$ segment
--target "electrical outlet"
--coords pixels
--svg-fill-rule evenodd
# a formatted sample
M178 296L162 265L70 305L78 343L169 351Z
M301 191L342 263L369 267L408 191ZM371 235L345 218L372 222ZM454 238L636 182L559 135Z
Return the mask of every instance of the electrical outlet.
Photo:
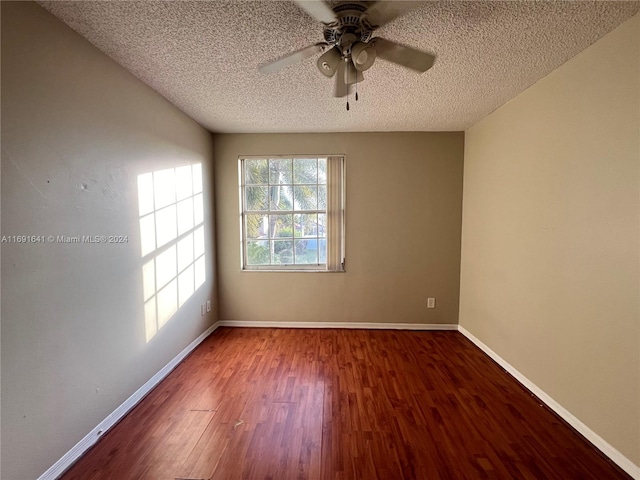
M206 312L206 306L205 304L201 304L201 316L204 316Z
M206 305L206 311L209 312L211 311L211 301L209 300L207 300Z
M427 303L427 308L431 309L435 308L435 298L428 298Z

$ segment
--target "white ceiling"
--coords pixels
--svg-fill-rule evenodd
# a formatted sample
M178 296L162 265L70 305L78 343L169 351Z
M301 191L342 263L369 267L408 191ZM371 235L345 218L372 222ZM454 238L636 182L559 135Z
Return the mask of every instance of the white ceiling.
M377 30L376 35L437 54L436 64L422 75L379 60L365 74L365 81L359 85L360 101L351 100L351 111L345 110L345 99L333 98L333 81L322 76L316 69L314 57L269 75L258 73L257 66L284 54L323 40L321 26L291 1L144 1L56 1L39 3L212 132L431 131L460 131L468 128L639 11L640 2L562 1L439 1L417 2L414 10Z

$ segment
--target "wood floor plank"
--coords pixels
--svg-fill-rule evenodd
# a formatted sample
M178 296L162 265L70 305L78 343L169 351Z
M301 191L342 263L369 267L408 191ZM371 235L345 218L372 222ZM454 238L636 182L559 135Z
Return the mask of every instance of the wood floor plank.
M626 479L630 478L463 336L456 332L307 329L220 329L205 341L155 389L61 478L65 480L169 480L184 479L225 480L272 480L525 479Z
M181 469L204 431L209 424L215 413L206 411L187 411L184 416L177 421L175 427L171 430L166 432L165 441L158 441L150 458L147 467L140 476L139 480L174 480L176 472Z

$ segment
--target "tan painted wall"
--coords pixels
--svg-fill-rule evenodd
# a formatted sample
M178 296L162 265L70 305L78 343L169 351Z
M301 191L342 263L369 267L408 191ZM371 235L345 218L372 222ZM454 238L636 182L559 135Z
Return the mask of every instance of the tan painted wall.
M463 133L453 133L222 134L214 137L216 208L220 313L221 320L305 322L457 323L463 145ZM240 236L238 195L238 155L290 154L346 153L346 265L347 273L286 273L242 272L240 268ZM426 301L429 296L437 297L437 309L426 310Z
M640 466L640 282L639 278L640 108L640 16L637 15L466 132L464 185L460 323L629 459Z
M2 479L31 480L37 478L217 319L214 314L201 318L198 305L214 295L212 225L211 135L177 109L36 4L2 2L2 235L128 235L129 242L121 245L37 244L2 244L2 364L2 456ZM145 337L137 195L137 174L198 162L204 163L208 262L207 281L148 344Z

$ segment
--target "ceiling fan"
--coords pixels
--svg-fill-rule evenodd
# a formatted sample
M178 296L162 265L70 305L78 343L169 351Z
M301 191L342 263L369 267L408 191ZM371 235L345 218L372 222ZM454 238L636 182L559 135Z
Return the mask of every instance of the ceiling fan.
M291 53L260 66L259 70L263 73L275 72L287 66L322 52L317 61L318 70L327 77L335 77L335 97L343 97L348 95L352 85L364 80L363 72L370 69L377 57L415 71L423 73L433 66L435 55L382 38L372 36L375 30L408 11L416 5L416 1L339 1L331 4L323 0L292 0L312 17L323 24L324 42L317 43Z

